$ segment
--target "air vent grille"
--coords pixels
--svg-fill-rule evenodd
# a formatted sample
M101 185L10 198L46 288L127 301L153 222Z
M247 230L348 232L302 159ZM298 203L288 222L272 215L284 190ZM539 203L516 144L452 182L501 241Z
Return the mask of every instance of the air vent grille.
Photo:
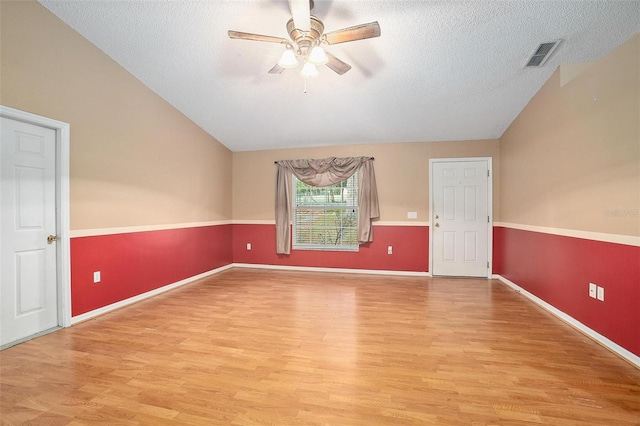
M541 67L549 58L558 46L561 40L557 40L555 41L542 43L535 49L533 53L530 57L524 67Z

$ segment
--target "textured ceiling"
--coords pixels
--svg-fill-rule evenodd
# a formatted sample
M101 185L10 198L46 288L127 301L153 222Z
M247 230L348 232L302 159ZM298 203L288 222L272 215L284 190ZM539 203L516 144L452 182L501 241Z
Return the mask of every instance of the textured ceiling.
M438 141L498 138L559 64L597 61L640 30L640 1L362 1L316 0L312 13L324 22L326 32L378 20L382 37L329 46L325 49L354 67L341 77L323 65L318 78L309 80L307 94L297 70L286 70L280 75L267 74L284 49L280 44L228 39L228 29L287 37L285 25L290 16L287 0L227 1L56 1L40 0L42 4L232 151L369 143ZM559 39L564 40L544 67L523 70L524 63L539 43Z

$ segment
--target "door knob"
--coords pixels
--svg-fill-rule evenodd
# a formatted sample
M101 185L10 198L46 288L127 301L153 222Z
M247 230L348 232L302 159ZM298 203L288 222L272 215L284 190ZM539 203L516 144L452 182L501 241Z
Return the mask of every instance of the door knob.
M435 225L435 227L439 227L440 226L439 223L436 222Z
M48 244L52 244L53 242L57 241L57 236L55 235L49 235L47 238L47 242Z

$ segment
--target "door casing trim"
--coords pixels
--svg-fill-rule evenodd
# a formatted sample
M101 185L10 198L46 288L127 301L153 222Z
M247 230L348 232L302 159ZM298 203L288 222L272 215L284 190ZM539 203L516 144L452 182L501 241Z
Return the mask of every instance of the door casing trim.
M0 117L16 120L55 130L56 138L56 229L58 239L56 243L57 281L57 287L58 325L62 327L69 327L71 323L71 292L70 269L70 211L69 196L70 140L70 124L28 112L0 105Z
M487 269L487 278L492 278L493 262L492 256L493 248L493 180L492 157L466 157L464 158L435 158L429 159L429 224L434 223L433 216L433 185L432 172L434 163L458 162L487 161L487 166L489 171L487 192L488 196L487 205L489 219L488 224L488 234L487 243L488 241L487 253L489 265ZM433 233L430 226L429 233L429 274L433 277Z

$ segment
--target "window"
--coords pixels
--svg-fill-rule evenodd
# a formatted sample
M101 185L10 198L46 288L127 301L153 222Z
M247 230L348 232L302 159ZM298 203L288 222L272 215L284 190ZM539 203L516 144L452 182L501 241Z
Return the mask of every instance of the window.
M357 227L358 215L358 184L356 171L349 179L327 187L316 187L308 185L293 176L294 192L293 221L293 249L358 251Z

